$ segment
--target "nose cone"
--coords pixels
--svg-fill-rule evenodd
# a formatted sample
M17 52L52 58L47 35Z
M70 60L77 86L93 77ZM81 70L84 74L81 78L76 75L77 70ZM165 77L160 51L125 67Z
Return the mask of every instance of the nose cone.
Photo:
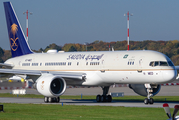
M163 71L163 78L165 82L171 82L176 79L177 75L177 72L174 68L173 70L167 70Z

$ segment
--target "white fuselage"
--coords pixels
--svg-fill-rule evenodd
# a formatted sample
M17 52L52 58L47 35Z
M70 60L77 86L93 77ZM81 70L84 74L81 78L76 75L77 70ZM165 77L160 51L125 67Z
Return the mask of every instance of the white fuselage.
M145 50L140 51L115 51L81 52L61 52L55 53L57 52L47 53L35 53L9 59L5 63L14 65L13 69L37 70L44 71L60 71L77 72L81 72L86 73L86 80L82 82L72 82L66 84L73 85L85 85L89 86L104 85L110 85L116 83L139 84L143 84L148 83L153 84L157 84L169 82L176 78L176 72L175 67L170 64L171 62L169 58L163 54L158 52ZM160 65L152 66L152 62L160 63Z

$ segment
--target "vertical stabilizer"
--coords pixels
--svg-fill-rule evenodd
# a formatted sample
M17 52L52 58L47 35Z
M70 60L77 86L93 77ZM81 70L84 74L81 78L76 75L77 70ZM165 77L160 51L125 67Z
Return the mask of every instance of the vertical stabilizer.
M6 19L7 25L8 33L10 44L11 51L12 55L12 57L15 57L24 55L33 53L30 48L27 42L26 43L26 39L25 36L18 19L11 3L12 2L4 2L4 6Z

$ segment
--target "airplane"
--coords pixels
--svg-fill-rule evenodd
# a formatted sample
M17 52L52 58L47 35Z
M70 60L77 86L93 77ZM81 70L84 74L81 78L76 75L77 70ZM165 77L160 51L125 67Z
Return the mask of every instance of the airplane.
M12 57L3 63L0 64L4 69L0 69L0 77L11 77L15 75L20 77L26 80L33 81L34 87L38 92L44 96L44 103L53 102L60 102L60 97L65 91L67 85L74 86L82 86L91 87L100 86L103 92L102 95L96 95L96 102L112 102L112 96L108 94L109 89L111 85L118 84L129 84L129 87L134 90L137 94L148 97L144 101L145 104L154 104L153 96L157 94L160 90L161 86L160 84L172 82L177 76L177 72L175 67L172 62L167 56L162 53L154 51L148 50L139 50L117 51L111 51L69 52L60 51L54 50L50 50L45 53L35 53L31 50L29 45L26 41L26 38L20 24L11 2L4 2L4 6L6 19Z
M26 81L22 78L17 76L13 76L11 77L10 77L8 81L10 82L17 81L15 82L20 82L24 83Z

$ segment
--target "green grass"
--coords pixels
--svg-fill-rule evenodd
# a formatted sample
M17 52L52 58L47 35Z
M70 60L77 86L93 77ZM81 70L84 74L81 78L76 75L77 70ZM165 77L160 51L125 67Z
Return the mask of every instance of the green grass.
M125 120L163 120L167 119L167 117L163 109L164 108L146 108L124 107L102 106L80 106L70 105L52 104L22 104L4 103L0 103L4 105L4 112L0 112L0 120L25 120L23 119L32 120L30 119L47 120L52 119L57 120L61 119L68 120L77 120L81 119L88 120L97 120L95 119L104 120L114 119ZM179 96L155 96L154 99L156 101L167 102L174 101L178 102L179 100ZM145 97L139 96L125 96L123 97L113 98L113 100L124 101L143 101ZM44 98L42 97L44 96L40 95L26 94L28 95L18 95L18 97L29 98ZM65 96L61 96L61 99L81 99L81 95L75 96L69 96L63 95ZM13 95L8 93L2 93L1 92L0 97L17 97L17 95ZM87 99L94 100L96 96L83 96L82 99ZM173 108L172 111L173 113Z
M86 120L97 120L95 119L104 120L111 120L109 119L115 120L119 119L120 120L163 120L167 119L167 117L163 109L164 108L138 108L132 107L134 108L126 107L122 107L102 106L84 106L66 105L62 106L61 104L56 105L52 104L18 104L4 103L4 112L0 112L0 119L3 120L25 120L23 119L30 120L34 119L43 120L55 119L60 120L77 120L81 119Z

